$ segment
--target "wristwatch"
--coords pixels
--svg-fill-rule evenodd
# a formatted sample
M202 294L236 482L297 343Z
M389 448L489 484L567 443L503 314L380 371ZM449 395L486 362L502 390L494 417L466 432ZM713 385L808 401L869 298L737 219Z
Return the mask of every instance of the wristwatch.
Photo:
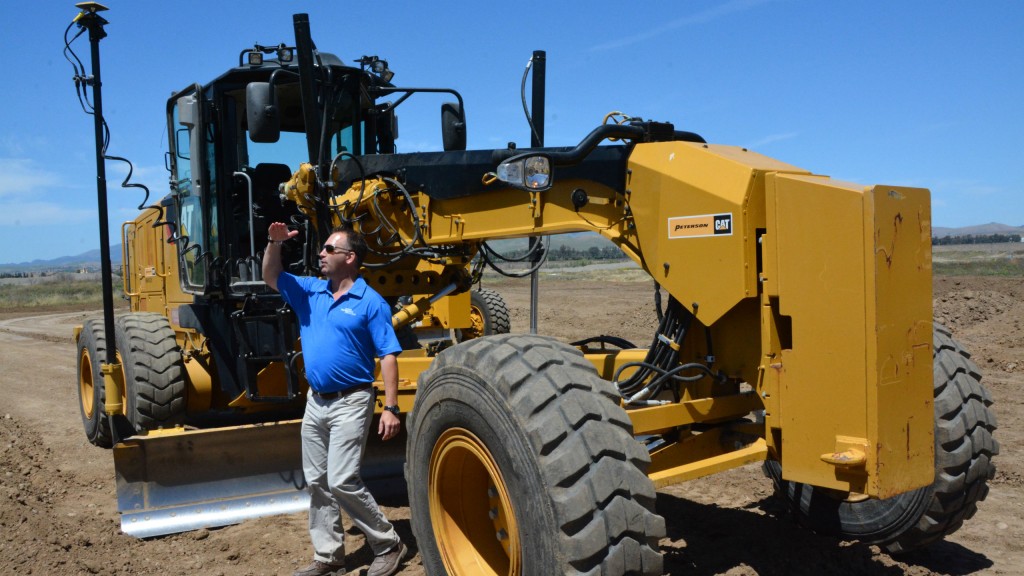
M400 415L400 410L398 406L396 405L385 405L384 407L383 405L383 410L390 412L396 416Z

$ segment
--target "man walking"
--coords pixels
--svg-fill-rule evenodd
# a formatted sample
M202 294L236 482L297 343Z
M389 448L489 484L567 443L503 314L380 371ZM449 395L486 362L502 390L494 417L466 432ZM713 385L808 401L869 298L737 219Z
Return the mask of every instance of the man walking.
M359 472L373 410L374 357L379 358L385 391L385 404L378 431L384 441L393 438L399 430L397 398L398 376L397 355L401 350L391 323L391 310L385 300L364 282L358 273L367 249L363 236L346 226L334 229L319 253L322 279L296 276L283 271L281 243L298 234L277 221L269 226L268 242L263 261L263 277L268 286L280 292L284 300L293 308L299 321L305 370L310 389L301 429L303 468L310 493L309 529L314 550L313 562L292 576L345 575L344 533L341 516L342 509L364 534L375 556L366 576L390 576L397 571L407 549L363 483Z

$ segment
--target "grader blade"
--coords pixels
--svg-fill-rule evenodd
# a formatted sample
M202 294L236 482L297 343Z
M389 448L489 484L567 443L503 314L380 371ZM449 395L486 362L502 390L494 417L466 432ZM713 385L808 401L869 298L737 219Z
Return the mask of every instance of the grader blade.
M122 532L142 539L208 527L225 526L258 517L299 512L308 509L309 498L301 467L300 420L202 430L176 430L131 437L113 448L118 502ZM362 476L376 496L404 491L402 468L404 460L404 436L383 443L370 431Z

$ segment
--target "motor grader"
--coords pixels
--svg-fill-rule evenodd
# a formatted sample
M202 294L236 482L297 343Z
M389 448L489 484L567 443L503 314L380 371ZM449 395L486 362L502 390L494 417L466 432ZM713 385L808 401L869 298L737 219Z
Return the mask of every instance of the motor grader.
M405 349L399 357L400 401L408 434L367 449L370 477L404 476L419 553L428 574L661 574L665 521L655 508L656 488L759 462L799 520L817 531L902 551L926 545L956 530L985 496L998 447L991 401L967 352L932 320L929 192L920 188L844 183L736 146L714 144L670 124L620 116L597 126L574 147L466 150L466 118L461 96L455 90L400 87L385 60L367 56L351 65L312 46L308 17L298 14L295 43L242 50L238 64L208 84L191 84L166 101L170 193L122 226L124 286L131 310L117 316L112 340L97 320L76 329L82 418L89 441L113 449L123 530L144 537L305 508L297 426L307 388L294 314L259 277L268 223L281 220L300 233L282 247L287 270L315 275L318 248L333 226L348 223L364 234L370 248L362 274L394 307L393 323ZM599 233L653 279L659 323L646 349L607 334L572 344L509 330L507 308L496 291L472 289L496 252L494 241L575 232ZM397 152L397 108L409 98L441 94L457 101L441 105L442 152ZM81 25L98 27L89 11Z

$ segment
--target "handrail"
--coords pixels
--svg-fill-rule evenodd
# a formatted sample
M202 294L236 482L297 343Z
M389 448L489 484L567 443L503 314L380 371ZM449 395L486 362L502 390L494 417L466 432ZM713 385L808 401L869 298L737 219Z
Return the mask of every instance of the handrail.
M129 258L130 251L128 249L128 235L129 231L126 229L130 226L134 228L135 222L131 221L124 221L121 227L122 249L122 283L125 296L129 297L136 297L140 295L140 292L131 292L129 277L134 271L130 265Z

